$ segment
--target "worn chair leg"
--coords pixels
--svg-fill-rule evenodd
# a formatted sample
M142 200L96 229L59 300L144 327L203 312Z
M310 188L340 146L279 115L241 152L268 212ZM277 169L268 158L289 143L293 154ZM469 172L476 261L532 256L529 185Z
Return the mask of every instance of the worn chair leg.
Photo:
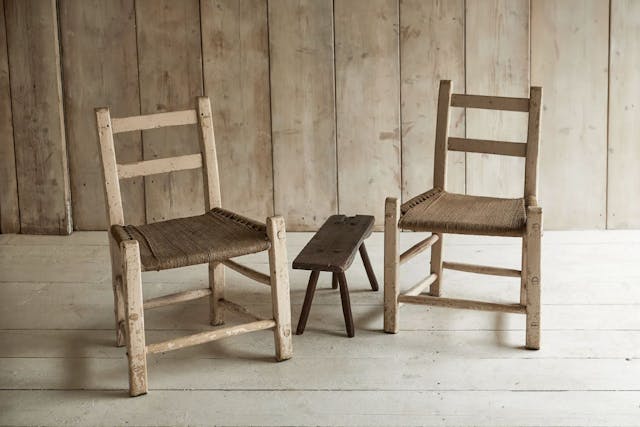
M338 279L336 275L336 273L332 273L332 289L338 289Z
M371 286L373 291L378 291L379 287L375 274L372 268L368 254L364 243L362 243L359 248L359 250L366 272Z
M217 326L224 324L224 309L220 303L220 301L224 299L224 292L225 280L224 265L221 263L209 263L209 284L211 292L210 299L210 325Z
M397 300L399 291L398 286L399 248L399 233L398 222L400 210L400 206L399 201L395 198L387 198L385 202L384 244L384 331L388 333L398 333L398 305Z
M541 289L541 243L542 221L542 210L538 207L529 207L527 211L527 245L526 250L527 254L526 259L527 278L526 287L526 348L536 350L540 348L540 337L541 321L540 317L541 305L540 301Z
M527 237L526 232L522 240L522 250L521 273L520 299L520 305L526 305L526 301L527 267L527 252L528 254L527 247L528 247L527 242Z
M443 233L436 233L438 239L431 248L430 274L436 274L436 278L434 282L430 285L430 295L433 296L439 297L441 293L441 288L443 268Z
M267 233L271 243L269 254L271 295L272 295L273 314L276 325L274 329L274 333L276 349L276 360L281 361L292 357L291 315L289 287L288 267L286 245L286 235L284 219L280 216L267 218Z
M341 299L346 328L347 333L348 337L353 337L355 334L354 329L354 325L351 308L348 288L346 278L344 272L337 273L337 275L340 288Z
M147 370L143 302L140 255L138 242L134 240L125 240L120 245L122 256L122 268L125 305L126 325L126 338L129 372L129 392L132 397L147 393Z
M125 345L125 311L123 291L122 268L122 255L119 247L112 235L109 233L109 241L112 270L112 282L114 297L114 311L115 319L116 341L116 346L121 347Z
M297 327L296 334L299 335L303 334L307 322L316 288L319 275L320 271L315 270L311 272L308 285L306 291L305 297ZM335 278L335 272L334 275Z

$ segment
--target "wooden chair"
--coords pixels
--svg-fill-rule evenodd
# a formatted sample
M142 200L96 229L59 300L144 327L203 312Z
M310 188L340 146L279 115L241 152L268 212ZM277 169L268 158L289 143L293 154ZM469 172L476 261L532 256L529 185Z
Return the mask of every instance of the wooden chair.
M135 396L148 392L146 354L169 351L232 336L260 330L273 329L275 338L276 358L279 362L292 357L292 346L289 291L284 219L278 216L268 218L264 225L221 208L220 188L210 101L205 97L199 97L197 109L112 119L108 108L97 108L96 114L101 156L104 172L108 219L111 226L109 236L113 283L117 346L127 345L130 395ZM197 216L170 220L138 226L125 225L119 183L121 179L196 168L203 168L205 206L207 213ZM224 324L224 309L247 315L253 319L250 323L210 330L154 344L145 344L144 310L209 296L211 325ZM126 164L116 164L113 134L163 127L198 124L201 152L197 154L150 160ZM169 269L208 262L209 268L209 287L181 292L143 301L141 271ZM251 314L243 307L224 298L224 265L258 282L271 287L273 319L264 319ZM266 250L269 256L270 276L234 262L230 258Z
M538 87L530 88L530 98L515 98L452 94L451 81L440 81L437 111L434 170L434 188L400 205L396 198L387 198L385 207L384 268L384 331L390 333L398 333L398 307L403 303L526 314L526 349L540 349L540 251L542 227L542 211L537 202L537 170L542 89ZM447 150L525 157L524 198L507 199L454 194L446 191ZM508 142L448 137L451 107L528 112L528 132L526 144ZM522 270L449 262L443 261L443 237L444 233L522 237ZM440 297L443 269L448 269L476 273L520 278L520 302L515 304L502 304ZM399 265L432 246L430 275L404 293L399 295ZM400 228L416 231L431 231L432 235L399 255L398 244ZM430 296L421 293L430 285Z

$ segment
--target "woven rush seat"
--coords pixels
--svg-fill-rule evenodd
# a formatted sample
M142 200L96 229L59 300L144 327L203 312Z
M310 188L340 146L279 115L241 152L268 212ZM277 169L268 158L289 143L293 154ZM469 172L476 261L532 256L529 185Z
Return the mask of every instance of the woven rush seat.
M263 251L270 248L265 225L220 208L215 208L201 215L164 221L137 226L129 225L112 225L111 232L118 243L125 240L137 240L139 244L141 261L144 270L160 270L225 260L239 256Z
M525 202L523 198L513 199L499 198L465 195L450 193L437 189L432 189L415 197L401 205L401 215L398 225L402 228L415 231L428 231L440 233L509 236L522 236L525 230L526 218Z

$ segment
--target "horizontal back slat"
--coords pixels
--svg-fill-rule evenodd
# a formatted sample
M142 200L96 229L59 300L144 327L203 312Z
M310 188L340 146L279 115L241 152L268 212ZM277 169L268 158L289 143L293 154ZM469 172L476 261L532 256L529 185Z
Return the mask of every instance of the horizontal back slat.
M201 168L203 164L201 153L167 158L157 159L117 165L118 177L120 179L130 178L138 176L144 176L157 174L176 171Z
M452 151L456 151L482 153L500 155L520 157L526 157L526 143L522 143L501 141L460 138L449 137L448 142L448 149Z
M529 111L529 98L502 97L473 95L453 94L451 98L451 107L472 108L508 111L525 112Z
M120 118L111 118L112 126L114 134L132 131L144 130L172 126L189 125L196 124L198 121L196 110L185 110L183 111L161 113Z

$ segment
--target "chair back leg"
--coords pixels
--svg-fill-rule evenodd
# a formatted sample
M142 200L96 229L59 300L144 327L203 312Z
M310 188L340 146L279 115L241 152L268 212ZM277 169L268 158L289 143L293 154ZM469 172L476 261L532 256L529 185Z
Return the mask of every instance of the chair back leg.
M399 233L398 222L400 210L400 206L399 201L395 198L387 198L385 204L384 239L384 331L388 333L397 333L399 329L398 324L398 303L397 299L399 294L398 281L399 253Z
M211 325L215 326L224 325L224 308L220 302L224 299L225 275L223 263L209 263L209 286L211 291L210 298L210 321Z
M527 246L528 248L527 239L527 234L526 232L522 239L522 250L521 273L520 298L520 305L526 305L527 281L527 253L528 255Z
M542 220L542 211L538 208L528 209L527 216L526 247L526 348L536 350L540 348L540 330L541 326L540 319L541 304L540 300L541 288L541 242Z
M109 238L110 254L112 270L112 282L114 297L114 311L115 319L116 341L116 346L121 347L125 345L126 326L125 325L125 309L123 291L122 268L122 256L118 245L112 235L109 232Z
M436 275L435 281L430 285L430 295L438 297L441 295L441 289L443 266L443 233L435 233L438 238L431 248L430 273Z
M131 396L136 396L147 393L148 389L147 382L147 370L143 302L140 255L138 242L134 240L129 240L121 242L120 247L122 255L122 272L124 292L126 321L126 338L129 372L129 391Z
M286 244L286 235L284 219L280 216L266 218L267 234L271 244L269 251L270 279L272 303L273 307L273 316L276 323L274 330L274 335L276 350L276 359L280 361L288 359L292 357L292 341L291 316L289 286L288 267Z

